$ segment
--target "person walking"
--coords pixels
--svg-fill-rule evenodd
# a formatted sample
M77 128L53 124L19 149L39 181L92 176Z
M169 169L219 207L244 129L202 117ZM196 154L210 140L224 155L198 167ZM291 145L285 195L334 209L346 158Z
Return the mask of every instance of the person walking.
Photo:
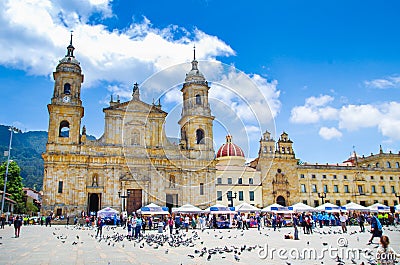
M188 231L190 221L190 219L188 215L186 215L184 219L184 226L187 233Z
M298 234L298 230L299 220L297 214L295 214L293 215L293 219L294 235L294 240L299 240Z
M128 217L127 224L127 233L128 231L127 238L129 238L129 240L132 236L132 217Z
M320 211L317 216L317 219L319 223L320 228L323 228L323 215Z
M242 218L242 222L243 230L249 230L248 221L248 220L245 214L243 214Z
M168 224L170 232L170 235L172 235L173 231L174 221L172 217L170 215L168 219Z
M135 237L136 239L140 237L140 233L142 225L142 220L140 216L137 216L136 220L135 233Z
M275 231L276 231L277 219L276 215L275 214L274 212L271 218L271 223L272 227L274 230Z
M358 220L360 228L360 232L365 232L365 226L364 228L365 219L364 214L360 213L358 217Z
M368 245L372 244L374 237L382 237L382 233L383 233L382 229L382 225L380 221L377 216L377 213L373 213L375 214L371 217L371 231L372 235L369 241L368 240Z
M18 238L19 238L20 234L20 229L22 225L22 218L19 216L17 216L14 221L15 237Z
M346 223L348 218L346 214L343 213L345 212L341 212L339 218L341 225L342 231L343 233L347 233L347 228Z
M5 228L5 224L6 220L5 215L6 214L2 213L0 221L0 228L3 229Z
M97 220L97 224L96 222L97 228L97 230L96 239L99 235L101 239L102 235L102 229L104 225L104 223L100 216L99 216Z
M256 215L257 227L258 231L260 231L261 225L261 218L260 214L258 214Z

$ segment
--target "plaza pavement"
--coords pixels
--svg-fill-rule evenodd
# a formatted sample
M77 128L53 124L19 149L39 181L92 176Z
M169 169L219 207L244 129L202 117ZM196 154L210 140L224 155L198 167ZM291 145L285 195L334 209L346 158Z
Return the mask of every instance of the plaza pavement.
M370 237L370 233L353 233L359 230L358 227L349 227L347 235L339 234L340 227L318 229L311 235L305 235L299 230L300 240L284 239L285 234L293 233L293 228L283 228L278 231L274 231L270 228L263 228L260 233L255 227L244 231L233 229L216 229L196 230L199 238L193 239L193 245L174 247L165 244L156 249L154 243L151 247L147 243L140 249L141 243L125 240L116 242L109 240L98 241L95 237L96 228L79 228L72 226L67 227L63 225L48 227L38 225L22 226L20 237L15 239L13 226L8 226L4 229L0 229L0 264L104 264L108 265L123 264L242 264L339 264L336 260L325 253L324 259L300 259L290 258L283 260L275 254L272 260L270 255L265 260L259 257L260 248L268 244L269 254L273 248L292 251L292 256L296 254L293 249L315 248L319 256L324 248L333 247L340 249L347 249L338 245L338 239L344 237L349 248L371 249L371 253L375 254L378 244L366 245ZM400 253L400 228L389 227L390 231L386 228L384 234L388 235L391 241L391 245L397 253ZM195 252L205 247L209 249L222 248L226 247L234 251L228 253L224 251L217 251L208 261L208 252L201 257ZM118 234L126 235L126 231L119 227L104 227L103 236L112 236ZM360 255L361 259L353 262L349 259L344 259L342 264L359 264L363 261L368 265L365 255ZM181 238L193 238L193 230L189 230L186 236ZM240 260L235 260L234 250L241 253L236 255ZM151 234L158 234L155 229ZM246 250L239 250L246 245ZM373 241L378 243L378 237ZM194 255L193 259L187 255ZM237 246L236 250L231 246Z

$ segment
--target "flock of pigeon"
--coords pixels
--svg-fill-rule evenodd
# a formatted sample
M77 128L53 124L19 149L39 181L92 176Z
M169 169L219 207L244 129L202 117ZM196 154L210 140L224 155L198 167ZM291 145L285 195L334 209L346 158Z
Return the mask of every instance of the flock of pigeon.
M107 226L103 228L106 232L100 237L96 237L96 228L75 226L66 226L66 229L75 229L79 230L84 229L88 229L88 236L100 244L104 244L112 247L119 246L123 248L128 246L141 249L142 248L162 249L166 255L171 249L181 247L188 247L187 259L203 258L208 261L219 255L219 259L224 259L231 255L235 261L240 262L242 253L255 251L262 246L256 244L251 246L245 245L238 246L232 245L231 246L223 245L219 247L207 247L199 235L200 231L214 237L224 242L223 238L234 238L243 237L245 233L243 230L235 234L228 230L224 233L220 230L211 229L203 230L194 230L190 233L180 232L170 235L166 233L146 233L136 239L127 235L125 230L122 232L115 227L111 227ZM325 247L328 243L323 241L324 235L343 234L340 228L330 228L326 229L318 229L314 230L314 234L320 234L320 240ZM370 257L367 259L360 264L353 259L351 259L349 264L369 265L376 265L373 251L364 252L364 257ZM56 227L53 235L64 244L69 237L58 232L62 229ZM84 244L78 235L72 239L72 245ZM334 261L339 265L344 265L349 261L344 262L338 255ZM346 234L346 237L357 236L356 240L359 242L358 232L354 231ZM264 233L260 231L259 233L265 236L274 235L274 233L270 228L266 228L268 232ZM389 231L400 232L400 228L384 228ZM305 241L309 247L311 241ZM292 263L289 261L284 261L288 265ZM376 242L374 248L379 246ZM320 264L324 264L323 259ZM278 228L277 233L281 232ZM341 247L348 247L346 245ZM239 242L242 240L236 240Z

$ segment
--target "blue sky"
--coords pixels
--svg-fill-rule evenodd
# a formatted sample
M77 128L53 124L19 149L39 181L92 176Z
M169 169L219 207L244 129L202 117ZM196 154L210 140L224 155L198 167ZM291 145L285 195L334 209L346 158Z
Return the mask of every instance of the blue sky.
M84 123L88 133L100 137L104 126L102 108L106 107L111 94L120 95L122 100L129 100L133 83L140 82L143 101L151 103L153 97L161 96L162 106L171 113L166 126L168 135L177 136L176 120L179 112L178 88L190 66L194 44L200 68L208 80L215 82L209 95L225 106L214 106L213 113L217 118L215 141L216 148L222 144L227 131L233 134L233 140L242 146L247 156L251 158L257 156L259 135L267 129L273 132L276 139L282 131L286 131L294 142L294 149L298 158L305 162L334 163L345 160L355 148L359 155L377 153L381 144L384 151L398 153L400 149L400 21L398 1L211 1L192 0L180 1L125 1L93 0L58 1L38 0L26 1L6 0L0 2L0 49L0 124L15 125L24 130L47 130L48 120L47 105L50 101L54 83L51 76L59 60L65 55L70 29L74 31L75 56L80 61L85 78L81 94L85 110ZM171 85L158 90L152 84L151 75L166 69L176 76ZM245 135L240 132L221 117L228 117L230 113L240 119ZM225 65L221 76L215 76L214 66ZM256 113L258 123L246 114L249 108ZM159 75L161 84L169 84L166 75ZM250 93L248 87L249 83L257 85L257 89ZM236 94L229 94L223 88L231 88ZM238 95L244 98L245 102L238 101ZM264 104L270 106L263 109L259 106ZM242 73L248 79L243 82ZM259 100L261 94L264 101Z

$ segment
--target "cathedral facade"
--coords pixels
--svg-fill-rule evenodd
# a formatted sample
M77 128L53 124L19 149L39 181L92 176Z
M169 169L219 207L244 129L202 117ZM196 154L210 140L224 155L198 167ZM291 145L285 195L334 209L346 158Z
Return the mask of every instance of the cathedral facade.
M133 212L150 202L171 208L188 203L204 208L217 203L228 203L227 198L235 194L234 203L247 202L260 208L273 203L288 205L300 202L313 206L319 205L320 197L325 196L325 200L341 205L351 201L367 205L378 202L388 205L397 205L400 186L400 154L384 153L351 159L345 163L335 165L301 164L293 149L293 143L285 131L276 142L269 132L265 132L260 140L259 156L247 166L242 149L232 143L232 137L227 135L227 142L215 153L213 146L213 119L208 99L209 84L198 68L198 63L194 57L181 89L183 101L182 113L179 122L181 133L179 145L170 144L163 129L167 114L159 104L149 104L142 101L138 84L134 84L131 101L124 102L111 99L109 106L103 109L105 123L103 135L95 141L86 138L86 128L81 123L84 113L80 92L84 77L79 61L75 58L72 38L66 54L59 62L53 75L55 81L53 94L48 109L49 115L48 140L44 157L44 170L42 215L52 211L57 215L74 215L83 212L95 212L107 206L123 211Z
M148 104L140 100L139 86L135 83L131 101L123 102L111 100L109 107L103 109L105 116L105 130L100 139L92 141L87 139L85 127L81 127L81 120L84 114L84 110L80 96L81 86L84 79L79 61L75 58L72 37L65 57L59 62L53 75L55 81L53 97L48 107L49 117L48 140L43 158L45 165L43 187L44 192L42 212L46 213L50 211L57 215L76 214L83 212L95 212L106 206L129 212L135 211L145 204L153 202L170 208L189 203L202 207L207 207L215 202L215 155L213 147L213 118L208 100L208 92L210 87L198 68L196 58L192 62L192 68L187 74L182 88L183 106L182 113L179 123L181 130L180 145L171 144L164 133L163 127L167 113L162 110L160 104Z

